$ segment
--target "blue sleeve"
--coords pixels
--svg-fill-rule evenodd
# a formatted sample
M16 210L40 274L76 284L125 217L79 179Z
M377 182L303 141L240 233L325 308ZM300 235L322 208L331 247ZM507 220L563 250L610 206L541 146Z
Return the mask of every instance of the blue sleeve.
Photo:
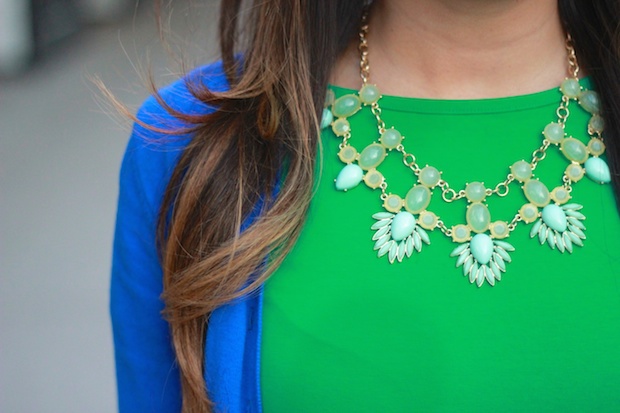
M114 340L119 409L120 413L177 413L181 410L180 377L171 342L169 326L161 314L164 306L160 296L163 290L162 273L156 242L156 224L163 194L170 176L189 137L160 134L136 124L131 135L121 167L120 184L113 254L110 303ZM161 97L175 109L187 113L207 113L211 110L194 98L181 80L161 90ZM175 128L181 126L152 96L142 106L138 113L138 119L148 125L156 127ZM192 72L189 76L205 81L212 90L222 90L226 87L219 63Z

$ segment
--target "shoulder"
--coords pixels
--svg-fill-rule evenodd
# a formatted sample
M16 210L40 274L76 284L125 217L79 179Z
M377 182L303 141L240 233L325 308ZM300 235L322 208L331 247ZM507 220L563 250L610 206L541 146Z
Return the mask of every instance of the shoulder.
M121 185L132 185L143 194L143 201L153 214L157 213L163 192L180 155L191 138L189 134L183 132L189 125L178 119L170 109L182 114L203 115L214 111L215 109L198 100L191 92L190 85L208 88L213 91L226 91L229 86L224 73L222 63L220 61L194 69L183 77L164 87L144 101L137 112L136 119L125 153L121 170Z

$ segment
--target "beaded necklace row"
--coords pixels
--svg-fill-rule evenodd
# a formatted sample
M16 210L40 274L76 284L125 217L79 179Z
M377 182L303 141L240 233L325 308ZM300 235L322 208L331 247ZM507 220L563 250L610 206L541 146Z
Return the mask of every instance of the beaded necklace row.
M582 87L578 80L579 68L570 36L566 40L569 76L561 84L562 98L556 111L557 119L544 127L541 146L534 150L529 161L520 160L512 164L505 179L490 188L479 182L468 183L462 190L455 190L441 177L442 173L433 166L420 167L414 154L406 150L403 143L404 137L396 128L386 126L379 103L381 95L377 86L369 82L370 71L367 40L368 24L365 12L359 34L360 68L362 86L356 94L347 94L335 100L333 91L328 91L321 127L330 127L335 135L340 139L338 158L345 164L335 180L336 190L347 191L357 186L363 181L372 190L380 189L383 210L371 216L377 221L372 225L374 246L378 257L387 257L389 263L401 262L415 252L421 252L424 244L430 245L431 241L428 232L437 229L458 245L450 254L471 282L481 286L486 282L492 286L502 278L515 247L505 241L520 222L532 224L530 237L559 251L573 253L573 246L582 246L586 237L581 204L569 202L573 185L585 176L601 184L610 182L610 173L607 163L600 157L605 150L602 134L604 125L597 93ZM386 157L392 153L401 154L403 165L415 175L416 182L403 198L389 191L386 179L378 169ZM511 221L493 221L485 199L492 196L505 197L516 183L522 184L521 188L528 202L521 206ZM543 160L551 147L557 147L569 162L562 175L562 184L551 190L532 174ZM377 123L378 138L360 152L351 143L352 132L348 118L359 112L373 115ZM438 189L444 202L449 203L465 198L468 203L465 215L465 224L448 225L437 215L428 209L434 189ZM589 141L587 145L565 133L565 126L570 114L569 105L575 101L591 115L587 130Z

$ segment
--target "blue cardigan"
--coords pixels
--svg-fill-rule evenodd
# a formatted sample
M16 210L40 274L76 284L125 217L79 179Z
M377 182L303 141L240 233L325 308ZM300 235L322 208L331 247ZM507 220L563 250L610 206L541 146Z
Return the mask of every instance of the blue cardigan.
M123 161L120 176L120 187L113 253L111 288L111 313L114 337L119 409L121 413L179 412L181 408L180 376L171 342L169 326L161 314L164 306L160 296L163 290L162 272L155 241L156 220L166 185L183 149L189 140L188 136L173 136L154 132L137 123L134 127ZM208 327L205 351L205 377L210 397L216 404L216 410L232 413L245 412L261 412L259 375L261 326L262 288L258 293L220 308L212 314ZM180 80L160 91L162 99L173 108L183 113L204 114L214 110L195 99L186 87L185 80ZM138 111L139 121L151 126L174 130L184 125L168 113L153 97L149 97ZM188 76L189 81L202 83L215 92L229 88L220 62L192 71Z

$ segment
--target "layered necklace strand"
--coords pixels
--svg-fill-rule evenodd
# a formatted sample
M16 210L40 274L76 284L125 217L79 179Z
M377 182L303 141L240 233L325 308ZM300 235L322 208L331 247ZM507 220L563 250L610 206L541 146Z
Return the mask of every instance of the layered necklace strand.
M530 161L520 160L509 166L509 172L504 180L489 188L480 182L471 182L463 189L455 190L442 177L442 173L433 166L420 167L415 155L405 149L403 135L393 127L388 127L382 118L380 103L381 95L377 86L369 82L370 72L367 37L368 29L368 12L363 15L359 36L360 70L362 86L356 94L348 94L335 99L332 90L328 91L321 127L329 127L340 140L338 157L345 164L335 180L336 190L344 191L352 189L362 183L374 190L380 190L383 210L371 216L376 222L372 225L374 248L378 257L385 257L389 263L401 262L431 243L428 231L438 230L458 245L450 254L469 281L480 287L486 282L492 286L501 279L511 260L510 254L515 248L506 240L519 223L531 224L530 236L558 251L572 253L575 246L582 246L586 237L582 205L570 202L572 186L585 176L601 184L610 182L610 173L607 163L600 157L605 150L602 134L604 126L597 93L582 87L578 81L579 68L570 35L567 35L566 44L569 76L560 84L562 97L556 112L557 120L546 125L542 132L542 144L532 152ZM388 190L388 183L378 168L390 153L400 153L404 167L415 175L416 181L404 198ZM491 215L485 199L493 196L504 197L519 183L528 202L521 206L511 221L491 220ZM532 174L553 147L557 147L569 163L561 175L562 184L551 190ZM377 124L377 138L360 152L351 144L352 132L348 118L358 113L374 116ZM443 201L450 204L463 198L467 200L464 223L449 225L428 209L435 192L440 192ZM570 114L569 105L575 101L591 115L587 130L589 140L587 144L565 133L565 126Z

